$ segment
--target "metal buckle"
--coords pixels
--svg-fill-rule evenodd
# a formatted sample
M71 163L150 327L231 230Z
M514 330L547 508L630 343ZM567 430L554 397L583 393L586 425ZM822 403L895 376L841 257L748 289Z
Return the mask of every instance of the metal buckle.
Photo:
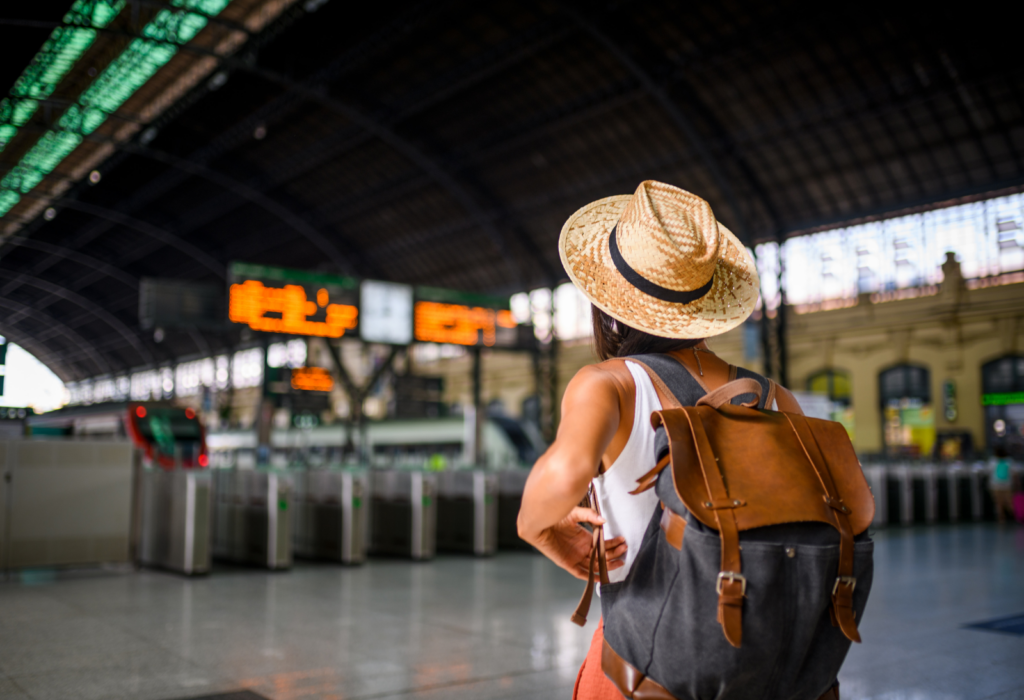
M729 580L730 582L739 581L741 582L741 595L745 596L747 584L747 579L740 573L729 571L722 571L717 575L716 590L718 595L722 595L723 580Z
M832 591L832 595L835 596L839 585L841 584L850 586L850 593L852 594L856 586L856 577L852 576L838 576L834 584Z

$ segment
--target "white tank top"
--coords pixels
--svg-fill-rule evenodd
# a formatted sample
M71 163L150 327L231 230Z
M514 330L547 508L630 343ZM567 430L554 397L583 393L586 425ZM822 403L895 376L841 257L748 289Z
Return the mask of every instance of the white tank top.
M626 365L632 375L636 388L634 418L629 438L622 452L611 466L593 481L602 516L606 521L604 532L606 540L624 535L627 545L625 566L608 574L612 583L624 580L637 556L644 534L659 500L653 488L636 496L628 493L636 488L637 480L655 466L655 433L650 424L651 413L662 408L654 387L645 370L634 362L627 361Z

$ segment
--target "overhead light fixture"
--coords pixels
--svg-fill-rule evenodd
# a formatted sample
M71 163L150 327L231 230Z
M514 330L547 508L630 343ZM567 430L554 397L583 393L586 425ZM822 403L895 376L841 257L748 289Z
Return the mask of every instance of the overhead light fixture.
M214 74L208 81L207 86L209 90L214 91L223 86L228 81L228 73L222 70Z
M98 184L101 180L102 176L98 170L92 170L89 175L89 182L94 185Z
M124 0L76 0L69 11L64 17L62 25L54 29L32 61L13 85L8 96L0 100L0 152L36 112L40 101L50 96L55 88L81 56L93 43L97 35L97 30L106 27L117 15L125 4Z
M99 75L58 120L57 128L46 132L0 182L0 216L5 214L64 160L87 136L93 132L177 53L178 47L191 41L206 25L209 17L218 15L231 0L172 0L172 7L163 9L141 30L141 37L134 39Z

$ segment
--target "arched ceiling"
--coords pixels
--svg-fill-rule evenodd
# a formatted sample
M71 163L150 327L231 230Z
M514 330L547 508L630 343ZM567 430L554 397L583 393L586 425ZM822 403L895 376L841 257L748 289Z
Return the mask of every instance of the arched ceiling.
M1009 22L934 5L919 13L887 4L711 2L675 3L440 2L359 4L331 2L272 2L275 19L222 52L202 35L178 57L180 70L202 67L204 78L147 122L145 105L119 119L140 121L125 138L95 133L85 144L104 149L98 185L63 174L65 185L36 188L57 216L11 211L0 222L0 333L25 345L67 381L167 361L180 356L229 348L238 342L237 331L169 330L162 343L138 324L138 280L147 276L223 284L227 263L240 260L504 294L562 280L556 245L561 224L575 209L593 199L632 191L643 178L669 181L706 197L722 222L748 241L1024 184L1024 64ZM70 4L26 3L0 11L0 42L6 58L0 77L10 86ZM124 12L153 11L160 1L129 2ZM3 152L0 177L14 164ZM230 31L227 21L204 31Z

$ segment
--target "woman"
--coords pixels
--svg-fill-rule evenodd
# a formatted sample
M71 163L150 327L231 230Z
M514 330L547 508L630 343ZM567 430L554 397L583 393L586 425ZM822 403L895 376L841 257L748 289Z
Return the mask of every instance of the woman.
M661 409L664 396L638 364L621 358L646 353L667 353L683 364L709 393L729 381L733 368L714 354L705 340L740 325L752 311L758 297L759 279L753 262L737 238L716 220L708 204L696 195L663 183L645 181L633 195L605 198L580 209L564 224L560 239L560 255L571 280L592 301L595 347L603 363L582 368L567 386L562 405L562 418L556 440L536 464L527 483L518 522L520 536L579 579L588 579L592 536L580 523L605 526L610 581L624 580L658 501L654 490L630 496L638 478L655 465L655 434L650 424L650 413ZM623 697L601 670L602 629L600 625L577 680L574 697L596 700ZM602 513L578 506L592 484Z
M1009 456L1007 451L1004 447L1000 446L994 449L994 455L989 461L989 470L990 474L989 487L996 512L998 523L1002 525L1006 523L1006 513L1013 519L1014 517L1012 479Z

